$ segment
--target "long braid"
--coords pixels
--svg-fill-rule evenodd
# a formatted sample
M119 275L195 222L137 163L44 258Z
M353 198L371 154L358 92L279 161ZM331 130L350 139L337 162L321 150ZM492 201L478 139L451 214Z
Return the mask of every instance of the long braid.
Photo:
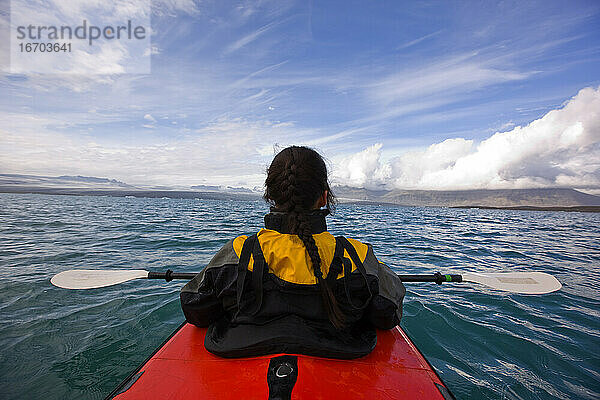
M286 206L288 214L288 220L290 230L294 233L298 231L298 222L299 224L298 216L302 211L302 199L297 190L297 167L296 163L295 148L290 148L290 158L286 165L285 171L287 172L287 176L284 182L285 187L284 191L287 198Z
M268 171L266 183L265 199L275 202L278 209L288 214L288 227L291 233L296 234L304 244L312 264L314 274L316 278L324 305L331 323L338 329L342 329L345 325L345 318L329 285L323 277L321 266L321 258L311 230L311 223L308 213L315 202L324 191L328 189L327 204L328 208L333 202L333 196L330 192L327 180L326 168L319 154L308 148L292 146L281 152L286 158L285 163L282 167L276 157ZM311 176L299 178L299 169L307 170L311 161L317 160L318 171L324 170L324 179L316 180ZM317 185L316 195L305 187L315 185L315 180ZM307 155L313 158L307 160ZM299 159L304 155L305 160Z
M312 237L310 221L305 214L299 214L299 229L297 233L305 246L312 262L313 272L317 280L323 302L330 320L337 329L342 329L345 325L345 319L343 314L327 281L323 278L323 274L321 268L321 259L313 235Z

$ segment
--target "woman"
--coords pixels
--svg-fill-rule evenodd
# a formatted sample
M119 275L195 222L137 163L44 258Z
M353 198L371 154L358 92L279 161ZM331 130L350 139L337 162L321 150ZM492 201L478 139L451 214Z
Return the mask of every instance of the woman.
M275 353L294 353L336 358L356 358L368 354L376 344L376 329L391 329L400 322L405 289L394 272L376 259L371 246L352 239L334 236L327 231L325 217L333 207L334 197L329 186L325 162L317 152L309 148L292 146L278 153L268 169L264 197L271 205L271 212L265 216L265 228L250 237L240 236L230 241L215 255L206 268L181 289L181 304L187 321L201 327L208 327L205 339L205 348L215 354L226 357L241 357Z

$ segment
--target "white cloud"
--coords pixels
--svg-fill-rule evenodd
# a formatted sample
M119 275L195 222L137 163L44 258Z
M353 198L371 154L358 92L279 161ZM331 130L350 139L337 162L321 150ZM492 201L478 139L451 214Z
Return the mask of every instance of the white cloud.
M349 157L342 159L335 168L333 174L335 183L341 183L357 187L375 187L386 182L390 177L391 169L389 165L380 163L380 151L382 147L382 143L377 143L364 150Z
M515 125L516 124L511 121L505 123L500 126L499 131L502 131L511 128L513 128Z
M472 148L473 141L459 138L448 139L440 143L433 144L424 150L418 151L411 151L396 159L390 166L392 170L393 184L396 187L409 187L416 182L426 179L429 175L438 171L443 170L451 166L459 159L469 154Z
M50 129L59 122L51 117L31 116L27 119L21 114L0 114L11 130L0 127L0 171L7 173L19 173L54 176L79 174L83 175L109 177L133 184L152 184L188 186L200 183L252 187L263 184L266 167L273 155L264 153L265 143L274 143L274 138L293 136L288 125L269 122L249 122L241 119L221 120L191 132L184 132L171 139L149 137L145 141L132 144L125 144L85 135L75 136ZM154 128L148 124L145 128Z
M385 163L380 162L382 145L378 144L345 159L337 166L335 175L339 182L367 187L385 184L389 187L409 189L453 189L546 187L557 186L591 188L600 187L600 89L584 88L562 108L554 110L525 126L518 126L508 132L498 132L475 146L474 141L461 138L448 139L432 145L423 150L409 151Z
M156 119L150 114L145 114L143 118L154 123L155 121L156 123Z
M152 46L145 50L143 54L143 56L146 56L157 55L161 53L161 49L157 46L156 45L152 45Z

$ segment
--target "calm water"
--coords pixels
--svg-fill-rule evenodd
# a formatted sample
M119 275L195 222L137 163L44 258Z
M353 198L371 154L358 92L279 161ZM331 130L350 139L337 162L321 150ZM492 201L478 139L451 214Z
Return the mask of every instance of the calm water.
M57 399L101 399L108 393L183 321L178 300L180 282L135 281L107 288L82 291L57 289L48 282L55 273L72 268L123 268L198 272L224 242L235 235L258 231L267 208L262 202L27 195L0 194L0 399L32 398ZM555 275L565 285L561 292L542 296L508 294L469 285L409 284L402 325L459 399L599 399L600 391L600 214L356 206L340 206L336 215L329 218L329 230L372 243L379 258L400 272L413 273L466 270L485 271L544 271Z

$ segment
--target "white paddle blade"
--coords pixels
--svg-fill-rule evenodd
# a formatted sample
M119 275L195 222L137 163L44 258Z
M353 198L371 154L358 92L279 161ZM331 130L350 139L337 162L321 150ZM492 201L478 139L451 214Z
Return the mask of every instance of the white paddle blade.
M60 273L51 278L51 283L56 286L67 289L87 289L104 287L121 283L131 280L148 277L148 271L142 270L68 270Z
M525 294L544 294L553 292L559 290L562 286L560 282L552 275L540 272L512 272L508 273L462 273L463 281L474 282L478 283L500 290Z

